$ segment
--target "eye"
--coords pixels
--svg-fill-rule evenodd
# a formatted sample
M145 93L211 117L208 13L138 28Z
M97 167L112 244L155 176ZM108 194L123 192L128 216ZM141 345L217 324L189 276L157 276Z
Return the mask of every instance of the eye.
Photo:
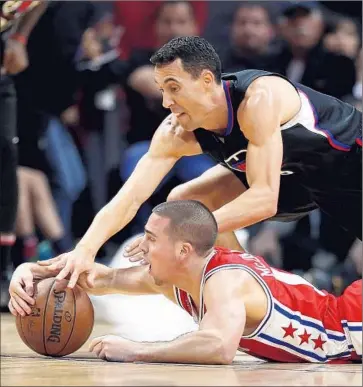
M169 86L169 90L171 93L175 93L179 91L180 89L181 88L177 85L171 85Z
M149 235L146 235L147 240L151 242L154 242L155 240L156 239Z

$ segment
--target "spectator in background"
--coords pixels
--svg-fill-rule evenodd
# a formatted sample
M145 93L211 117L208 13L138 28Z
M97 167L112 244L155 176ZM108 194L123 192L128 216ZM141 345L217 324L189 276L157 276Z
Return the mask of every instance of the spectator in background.
M27 41L34 27L43 14L47 6L47 2L33 1L0 1L0 8L0 274L1 278L0 301L1 311L8 311L7 305L9 297L7 289L9 263L11 255L11 248L15 241L15 225L18 197L17 172L17 125L16 120L17 96L12 76L25 70L29 64L27 49Z
M225 52L221 52L222 67L224 72L231 72L240 71L249 68L268 70L272 68L273 60L272 52L273 48L272 43L275 35L270 13L268 6L266 4L258 2L244 2L239 5L234 15L230 35L230 43Z
M344 55L331 52L326 49L323 44L323 37L325 26L324 21L323 12L318 2L310 1L308 2L295 2L286 4L280 23L280 32L286 43L285 47L281 51L275 60L278 65L277 72L286 75L290 80L299 82L318 91L340 98L350 93L355 82L355 69L353 60Z
M115 11L115 22L124 29L124 33L120 42L121 58L127 60L134 49L144 48L153 49L157 44L156 32L153 25L155 14L164 0L142 1L119 1L113 2ZM194 14L201 31L204 29L211 5L211 2L206 0L191 1ZM223 2L225 7L230 2Z
M63 240L60 244L65 251L72 248L71 222L72 206L85 184L85 179L83 173L83 166L71 137L62 123L60 117L67 108L75 103L75 95L80 86L85 82L77 68L77 55L84 31L98 19L103 10L99 3L86 1L72 3L59 1L52 1L41 19L33 31L28 43L29 67L14 78L18 99L19 165L31 168L43 172L49 179L59 214L62 218L64 229ZM18 245L26 243L19 237Z
M64 228L57 212L47 178L43 172L25 167L18 167L17 173L19 189L19 197L18 210L16 222L16 232L17 238L23 243L16 243L12 253L14 269L21 264L37 256L37 242L36 229L38 226L43 235L51 242L54 253L58 255L67 250L69 246L63 246L64 240Z
M137 163L148 150L154 132L161 122L170 112L161 105L161 94L154 81L154 70L150 62L150 58L155 50L145 49L139 49L132 52L129 60L130 72L125 88L126 98L130 113L130 129L127 134L127 140L130 146L122 155L120 170L121 179L125 182L133 171ZM189 1L164 1L160 6L155 15L154 27L157 40L157 49L174 37L198 35L199 31L192 5ZM214 165L214 161L205 155L192 156L194 157L183 158L178 162L161 184L159 189L174 175L181 181L185 182L197 177ZM152 205L147 201L142 206L135 219L133 232L142 232L145 222L151 213Z
M351 19L344 17L340 17L331 31L325 34L323 41L326 49L337 54L345 55L353 60L357 58L361 44L360 39L358 28L357 24Z
M349 94L343 98L344 101L351 104L357 108L358 110L362 111L362 78L363 56L363 52L362 48L361 48L358 55L357 56L355 61L356 71L356 82L352 90L351 94Z

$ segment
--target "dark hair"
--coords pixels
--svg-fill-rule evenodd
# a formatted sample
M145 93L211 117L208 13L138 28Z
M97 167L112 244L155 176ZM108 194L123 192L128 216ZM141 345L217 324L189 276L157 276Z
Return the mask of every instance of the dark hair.
M181 59L184 70L191 74L194 78L198 78L203 70L207 69L213 73L218 84L221 82L221 62L219 57L212 45L208 41L201 37L197 36L191 36L187 37L177 37L171 40L159 49L150 59L151 63L154 65L165 65L174 62L177 58Z
M178 200L176 201L165 202L156 206L152 212L162 217L170 219L169 230L169 236L174 239L189 242L193 247L199 256L205 255L208 251L212 249L215 243L218 231L217 223L213 215L205 205L195 200Z

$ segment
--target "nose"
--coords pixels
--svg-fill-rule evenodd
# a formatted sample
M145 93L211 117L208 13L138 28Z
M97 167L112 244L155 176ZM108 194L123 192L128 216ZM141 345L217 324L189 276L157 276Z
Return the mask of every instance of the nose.
M163 98L162 103L163 107L167 109L171 109L170 108L173 104L174 102L170 96L169 97L168 93L164 92L163 94Z
M147 249L146 236L145 234L140 244L139 245L140 250L145 254L146 254L148 250Z

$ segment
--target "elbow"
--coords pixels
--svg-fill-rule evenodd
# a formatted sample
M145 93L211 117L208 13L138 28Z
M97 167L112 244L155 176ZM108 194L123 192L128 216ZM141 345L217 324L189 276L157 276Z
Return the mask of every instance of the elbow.
M272 217L276 215L278 210L278 201L279 193L271 190L267 190L269 191L266 191L264 197L264 201L265 205L262 208L262 214L261 214L264 219L267 219Z
M232 364L236 354L236 351L231 349L229 346L222 343L220 347L218 348L217 353L218 364L223 365L228 365Z
M225 341L226 340L218 339L218 343L215 343L215 363L219 365L228 365L232 364L236 354L236 350L235 346L232 346Z
M277 214L278 206L278 197L276 198L272 197L274 198L269 199L265 208L265 212L264 214L266 219L270 218L276 215Z

